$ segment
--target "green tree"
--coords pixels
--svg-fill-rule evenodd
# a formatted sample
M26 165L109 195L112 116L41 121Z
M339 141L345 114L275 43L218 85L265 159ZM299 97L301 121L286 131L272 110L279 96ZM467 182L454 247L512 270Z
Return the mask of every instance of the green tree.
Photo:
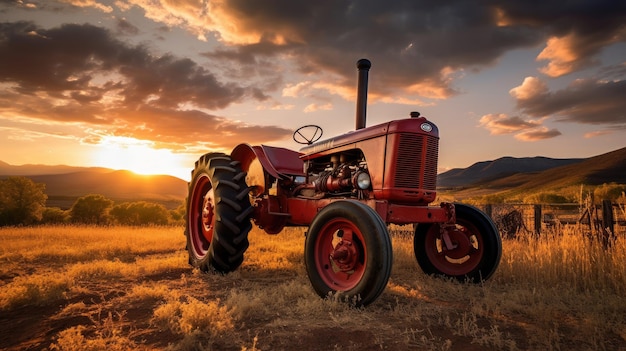
M0 225L28 225L41 220L43 210L48 196L44 192L45 188L45 184L41 183L35 183L29 178L18 176L20 177L10 177L0 181Z
M77 199L70 210L71 220L76 223L92 224L101 225L105 225L110 223L109 211L114 202L99 194L90 194Z
M129 202L116 205L111 209L110 214L119 224L139 226L140 225L165 225L169 223L169 212L163 205L142 201L136 202Z
M186 213L186 204L184 200L179 206L175 209L170 210L170 215L172 220L172 224L184 224L184 221Z
M45 207L42 214L41 224L63 224L69 222L69 215L68 211L65 211L58 207Z

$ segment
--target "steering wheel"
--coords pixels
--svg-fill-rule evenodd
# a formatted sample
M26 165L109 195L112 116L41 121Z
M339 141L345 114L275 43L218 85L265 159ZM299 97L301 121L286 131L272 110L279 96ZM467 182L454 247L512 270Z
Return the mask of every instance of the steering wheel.
M321 127L316 125L306 125L301 127L294 131L293 135L293 139L296 143L309 145L318 140L322 137L323 131Z

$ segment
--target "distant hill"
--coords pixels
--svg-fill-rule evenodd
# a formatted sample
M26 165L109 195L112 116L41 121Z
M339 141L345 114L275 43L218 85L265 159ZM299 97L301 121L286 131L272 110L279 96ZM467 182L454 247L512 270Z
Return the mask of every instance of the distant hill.
M484 195L491 193L507 194L536 192L548 189L559 189L574 185L600 185L606 183L626 184L626 147L608 153L580 160L571 164L552 168L539 172L523 172L492 178L486 177L467 185L462 189L458 189L454 194L461 198L479 194Z
M512 176L519 174L535 173L562 166L580 163L586 159L557 159L537 156L539 157L528 157L524 158L504 157L491 161L485 161L476 163L467 168L458 168L447 171L438 175L437 185L441 188L445 188L466 187L476 183L483 183L491 180L495 180Z
M46 187L45 192L48 196L48 206L68 208L74 203L77 198L90 194L100 194L117 202L130 201L148 201L161 203L170 208L178 206L187 197L187 182L176 177L165 175L140 175L124 170L114 170L103 168L96 168L61 166L49 166L35 165L13 166L0 161L0 178L5 178L9 176L25 176L37 183L44 183Z
M79 167L63 165L41 165L31 164L15 166L9 164L0 160L0 176L18 176L41 175L64 174L83 171L98 172L111 172L114 170L100 167Z
M599 185L613 182L615 183L626 184L626 147L618 150L586 159L582 162L576 164L559 167L547 170L538 174L530 175L523 183L518 186L519 190L531 190L545 188L560 188L572 185L582 184L591 185ZM501 179L500 182L507 183L506 179ZM493 182L492 185L497 185L497 182Z

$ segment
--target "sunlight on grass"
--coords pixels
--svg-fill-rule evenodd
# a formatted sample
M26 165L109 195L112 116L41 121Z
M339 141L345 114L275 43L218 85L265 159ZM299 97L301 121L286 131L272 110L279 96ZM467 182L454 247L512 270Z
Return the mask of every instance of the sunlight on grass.
M610 250L585 236L577 226L564 226L561 231L548 233L538 238L527 236L504 240L501 264L491 280L477 285L428 276L422 273L415 259L411 226L390 226L394 255L392 275L385 291L376 302L366 308L354 308L334 298L320 299L311 287L304 268L303 257L305 228L289 228L277 235L268 235L255 228L249 235L250 245L241 268L229 275L203 274L188 266L182 228L72 227L0 228L0 260L3 283L0 287L0 310L7 312L22 306L60 306L55 318L88 317L89 324L69 326L59 331L49 348L59 350L152 349L142 343L146 330L137 329L127 313L141 306L155 335L168 335L170 350L218 349L265 350L268 342L280 340L280 330L306 330L311 336L331 330L358 335L368 335L367 344L373 347L390 347L400 349L455 350L464 342L479 348L503 350L536 349L571 349L606 350L626 342L626 306L623 302L626 286L626 244L621 236Z
M150 253L166 252L176 248L184 248L185 239L180 228L178 235L173 235L173 227L107 227L73 226L43 226L39 227L0 228L0 262L27 261L49 261L55 263L80 262L101 259L109 259L132 260L136 255Z

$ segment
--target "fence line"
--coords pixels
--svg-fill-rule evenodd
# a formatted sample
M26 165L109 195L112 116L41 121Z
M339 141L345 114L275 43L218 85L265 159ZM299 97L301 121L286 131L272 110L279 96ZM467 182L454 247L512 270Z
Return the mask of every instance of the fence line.
M523 231L539 235L545 230L566 224L576 224L586 228L588 234L593 237L600 237L605 246L609 246L616 238L617 232L626 232L626 213L624 208L610 200L602 200L600 205L575 203L555 204L488 204L481 206L484 212L494 220L503 237L514 237L518 232Z

